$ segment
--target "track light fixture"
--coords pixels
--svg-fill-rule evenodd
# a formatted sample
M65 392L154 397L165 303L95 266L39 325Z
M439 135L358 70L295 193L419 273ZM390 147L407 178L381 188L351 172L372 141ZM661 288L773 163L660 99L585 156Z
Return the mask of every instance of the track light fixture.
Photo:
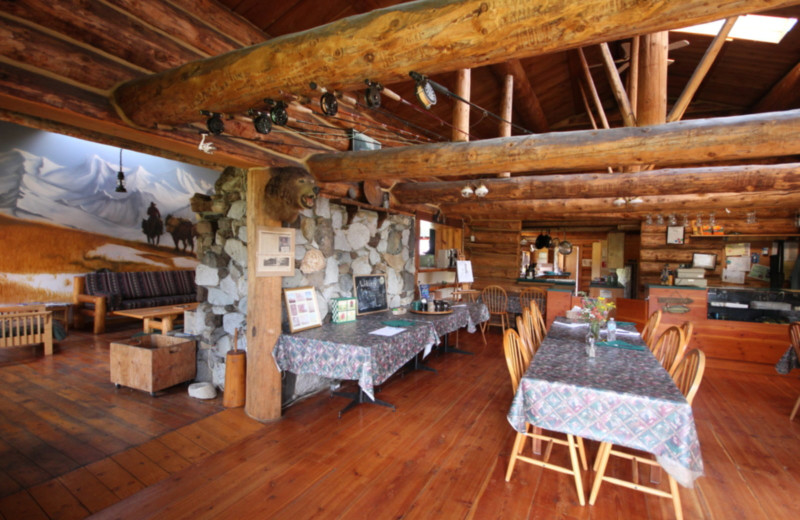
M224 130L224 123L219 113L214 113L207 111L201 111L202 115L209 116L206 122L208 132L214 135L220 135Z
M425 109L429 109L437 103L437 98L436 93L431 83L429 82L427 77L412 71L409 74L416 83L415 89L415 93L418 100Z
M118 183L115 189L116 192L122 193L126 193L127 191L125 187L125 178L123 170L122 159L122 153L123 149L120 147L120 153L119 170L117 174L117 179Z
M466 198L470 198L474 195L480 198L484 197L490 192L482 180L477 186L473 188L472 184L467 184L461 189L461 193L462 197Z

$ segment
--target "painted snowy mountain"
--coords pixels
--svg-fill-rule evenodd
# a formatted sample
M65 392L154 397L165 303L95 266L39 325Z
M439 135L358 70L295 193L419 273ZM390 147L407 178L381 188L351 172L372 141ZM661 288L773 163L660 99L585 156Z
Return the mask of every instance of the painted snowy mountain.
M124 170L127 193L116 193L118 165L111 164L96 155L87 158L83 165L67 167L56 164L47 159L16 148L0 154L0 211L21 218L46 221L91 232L133 240L147 241L141 229L141 221L147 217L147 208L154 201L163 218L170 214L195 220L188 201L196 193L210 194L214 186L180 168L157 176L141 167Z

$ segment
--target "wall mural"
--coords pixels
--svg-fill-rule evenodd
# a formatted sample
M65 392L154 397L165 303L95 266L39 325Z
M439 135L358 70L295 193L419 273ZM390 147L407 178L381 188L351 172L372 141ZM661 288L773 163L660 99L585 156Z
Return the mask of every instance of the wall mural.
M189 200L195 193L212 194L219 172L126 150L122 157L126 192L116 192L120 152L117 148L11 124L0 121L0 242L4 250L0 258L0 304L39 301L70 301L72 292L71 285L73 275L106 268L115 271L163 270L194 268L198 262L194 254L194 217Z

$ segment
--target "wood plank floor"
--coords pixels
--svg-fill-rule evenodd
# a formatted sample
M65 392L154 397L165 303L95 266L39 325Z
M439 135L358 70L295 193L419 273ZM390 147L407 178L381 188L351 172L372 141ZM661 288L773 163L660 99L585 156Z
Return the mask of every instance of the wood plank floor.
M219 399L209 402L192 400L181 385L154 398L143 392L115 388L108 381L108 342L133 331L122 331L97 337L77 333L58 345L54 357L47 359L29 349L0 356L0 515L3 519L34 518L162 519L235 518L487 518L542 519L675 518L669 501L604 484L595 506L580 506L570 477L519 463L509 484L503 479L514 435L505 418L512 396L498 332L489 333L486 347L478 335L461 334L461 346L477 355L447 354L428 361L437 373L419 371L389 380L379 397L397 405L397 411L365 404L337 419L345 400L318 394L287 408L282 419L268 425L252 421L239 409L222 409ZM693 489L681 489L685 519L795 518L800 514L800 418L790 424L787 417L800 391L799 372L787 376L709 369L694 404L706 471ZM553 462L565 463L566 455L556 448ZM611 473L626 473L628 466L610 466ZM588 454L593 457L598 443L587 442ZM583 475L588 490L593 473Z

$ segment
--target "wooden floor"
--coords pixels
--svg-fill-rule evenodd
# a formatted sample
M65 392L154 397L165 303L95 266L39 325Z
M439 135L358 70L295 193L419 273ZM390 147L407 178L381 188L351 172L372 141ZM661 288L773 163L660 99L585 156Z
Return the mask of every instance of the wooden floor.
M54 357L47 359L29 348L15 353L0 353L0 516L5 519L68 518L128 518L132 519L267 518L473 518L480 519L621 518L674 519L671 502L605 484L595 506L580 506L570 477L519 463L509 484L503 479L514 435L505 418L512 395L498 332L489 333L486 347L478 335L461 334L461 346L477 355L446 354L428 361L439 373L418 371L389 380L378 397L396 404L397 411L364 404L337 419L344 400L319 393L288 408L280 421L264 425L248 419L240 409L222 409L220 401L193 401L181 385L155 398L143 392L115 388L108 381L108 342L133 331L123 331L98 337L75 334L57 346ZM684 517L717 519L798 518L800 509L800 417L790 424L787 417L800 391L799 373L786 376L709 369L694 405L706 472L693 489L681 489ZM554 450L554 462L566 462L565 454ZM615 465L609 471L623 473L630 468ZM587 442L592 457L598 444ZM593 473L583 475L587 489Z

